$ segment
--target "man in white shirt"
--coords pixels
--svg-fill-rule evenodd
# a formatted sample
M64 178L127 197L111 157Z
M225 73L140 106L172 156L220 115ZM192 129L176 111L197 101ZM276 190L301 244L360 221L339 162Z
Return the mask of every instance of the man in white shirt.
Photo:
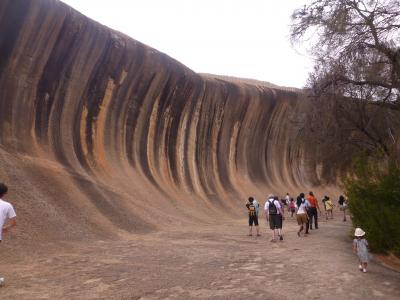
M272 230L272 237L271 242L275 242L276 241L275 236L277 231L280 240L283 240L282 231L281 233L282 227L282 223L283 215L281 206L279 202L279 200L274 199L274 195L270 194L267 199L265 203L264 209L266 217L267 222L269 222L270 229Z
M289 205L290 203L290 196L288 192L284 198L286 200L286 204Z
M2 200L2 197L7 194L8 190L8 188L4 183L0 183L0 243L2 240L2 236L3 234L8 232L8 230L15 226L16 226L16 215L12 205L6 201ZM0 286L4 284L4 278L0 276Z

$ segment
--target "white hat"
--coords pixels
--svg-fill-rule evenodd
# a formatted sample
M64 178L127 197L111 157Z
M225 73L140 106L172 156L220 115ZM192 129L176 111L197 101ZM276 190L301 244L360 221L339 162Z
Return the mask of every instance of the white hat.
M268 197L268 199L273 198L275 196L273 194L269 194Z
M360 237L365 235L365 232L360 228L356 228L355 231L354 235L357 237Z

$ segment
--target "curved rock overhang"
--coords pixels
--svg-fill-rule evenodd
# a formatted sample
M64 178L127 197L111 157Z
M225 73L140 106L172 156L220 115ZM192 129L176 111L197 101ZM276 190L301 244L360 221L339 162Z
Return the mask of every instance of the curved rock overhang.
M48 224L58 224L46 229L49 236L64 237L75 232L84 232L80 236L88 236L93 233L113 236L116 228L118 233L143 231L185 223L212 222L221 217L243 215L243 203L250 194L262 198L268 193L296 193L330 180L323 178L324 163L315 159L316 148L302 138L310 102L301 90L281 88L261 82L197 74L172 58L94 21L56 0L1 0L0 8L0 179L10 184L18 211L29 216L24 223L33 232L39 232ZM334 187L336 178L329 178Z

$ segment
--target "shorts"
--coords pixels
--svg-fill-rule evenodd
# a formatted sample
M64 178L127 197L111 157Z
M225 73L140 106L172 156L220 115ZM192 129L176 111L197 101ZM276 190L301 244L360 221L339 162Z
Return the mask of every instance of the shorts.
M307 215L305 214L297 214L296 218L297 220L298 225L302 225L307 223L308 221Z
M258 219L257 215L255 216L249 216L249 226L253 226L253 222L255 226L256 226L260 225L258 223Z
M279 214L275 214L273 215L269 215L269 222L270 228L271 230L276 229L281 229L282 227L282 216Z
M346 205L340 205L340 211L345 211L346 209Z

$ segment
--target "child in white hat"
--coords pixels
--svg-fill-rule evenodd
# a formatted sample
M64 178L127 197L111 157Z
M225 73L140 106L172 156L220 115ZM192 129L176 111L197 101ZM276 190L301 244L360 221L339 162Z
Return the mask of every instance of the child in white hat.
M360 228L356 228L355 231L355 238L353 241L353 252L357 254L360 263L359 266L360 271L364 272L365 274L367 271L367 266L369 259L368 247L368 243L366 239L364 238L365 232Z

